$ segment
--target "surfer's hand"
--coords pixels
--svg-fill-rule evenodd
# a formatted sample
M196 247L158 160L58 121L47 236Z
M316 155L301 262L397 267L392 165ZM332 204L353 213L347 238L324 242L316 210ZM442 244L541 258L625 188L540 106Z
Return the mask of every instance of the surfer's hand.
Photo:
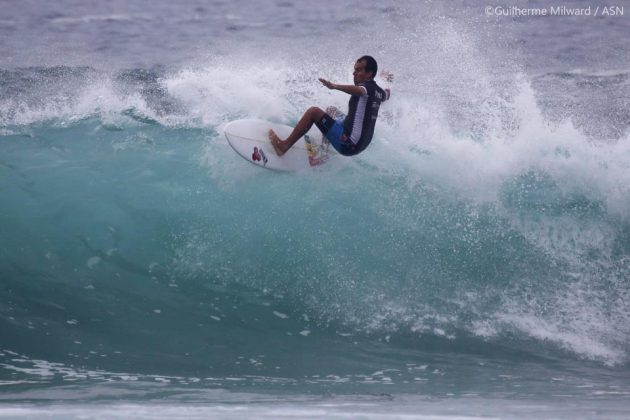
M330 89L335 89L336 85L333 83L325 79L321 78L319 78L319 81L325 86Z
M380 74L381 78L390 83L392 83L394 79L394 74L386 70L382 70Z

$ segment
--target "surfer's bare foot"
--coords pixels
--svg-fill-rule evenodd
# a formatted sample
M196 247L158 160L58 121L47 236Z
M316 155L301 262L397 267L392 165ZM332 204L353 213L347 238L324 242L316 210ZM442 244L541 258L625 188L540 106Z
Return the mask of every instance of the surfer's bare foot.
M268 133L268 136L278 156L282 156L286 151L283 142L271 128Z

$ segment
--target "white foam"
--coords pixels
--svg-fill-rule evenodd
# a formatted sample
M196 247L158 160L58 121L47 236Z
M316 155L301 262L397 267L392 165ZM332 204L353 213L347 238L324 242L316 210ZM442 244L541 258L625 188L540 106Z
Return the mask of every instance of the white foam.
M165 78L162 82L169 94L184 104L191 120L198 120L205 126L212 126L221 131L221 126L229 120L241 117L259 118L286 122L285 118L296 113L293 104L284 97L288 89L282 83L294 78L291 68L283 64L259 63L256 67L256 71L252 71L251 63L242 63L224 59L210 64L202 69L185 69L171 77Z
M286 319L290 317L289 316L283 313L277 311L273 311L273 314L277 317L282 319Z
M94 267L95 266L101 262L103 260L98 256L93 256L89 258L87 262L87 265L89 269L93 269Z
M558 344L568 350L588 358L602 361L609 365L620 363L625 360L626 355L623 349L617 348L613 345L606 345L606 334L601 332L601 325L592 331L584 330L584 325L578 322L572 324L563 320L552 322L534 314L520 313L516 315L501 315L500 319L530 336L542 340Z

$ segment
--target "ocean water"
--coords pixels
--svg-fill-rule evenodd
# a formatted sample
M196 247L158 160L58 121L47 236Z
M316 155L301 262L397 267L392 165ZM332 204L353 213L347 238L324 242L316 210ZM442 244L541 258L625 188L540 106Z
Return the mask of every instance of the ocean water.
M0 418L246 418L627 418L630 414L630 173L630 6L615 16L506 16L512 8L551 8L549 2L303 2L294 0L234 1L4 1L0 17ZM392 99L382 107L372 145L346 165L293 175L258 169L235 154L222 136L225 123L238 118L261 118L293 125L309 105L346 107L347 95L322 88L317 77L350 83L353 62L366 53L395 74ZM577 1L554 5L586 9L611 5Z

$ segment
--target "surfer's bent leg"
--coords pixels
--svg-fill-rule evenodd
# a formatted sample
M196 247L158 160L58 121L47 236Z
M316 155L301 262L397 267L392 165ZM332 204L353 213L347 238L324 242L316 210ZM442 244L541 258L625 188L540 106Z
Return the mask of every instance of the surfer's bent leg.
M341 155L348 156L356 154L356 148L354 144L345 133L343 123L345 115L338 111L337 120L327 113L322 116L322 118L315 123L326 139Z
M315 122L320 120L325 113L323 110L317 107L311 107L305 112L292 132L284 141L280 139L274 131L270 129L268 135L271 142L277 154L281 156L295 144L303 135L307 133Z

